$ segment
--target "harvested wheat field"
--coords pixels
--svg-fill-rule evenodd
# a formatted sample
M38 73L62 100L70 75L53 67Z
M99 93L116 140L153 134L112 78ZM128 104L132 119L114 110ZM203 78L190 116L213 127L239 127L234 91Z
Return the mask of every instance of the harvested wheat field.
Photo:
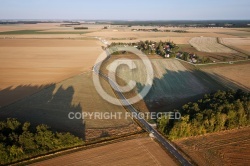
M250 54L250 38L220 38L220 41L221 43L229 46L240 50L248 54Z
M19 119L21 121L28 121L35 125L42 124L46 124L51 127L55 131L62 131L69 132L85 139L86 140L90 140L96 138L111 136L119 134L124 134L140 130L130 118L125 118L125 108L111 104L101 98L97 92L92 81L92 72L88 72L83 74L72 77L57 84L52 85L34 94L4 108L0 108L0 115L1 119L11 117ZM107 119L103 118L96 118L88 116L83 120L82 117L71 119L69 119L78 113L82 114L82 112L91 113L97 112L101 113L108 112L112 113L119 112L121 113L121 118L111 118ZM111 95L115 96L109 84L105 80L101 79L101 83L104 89ZM73 112L73 113L69 118L69 112Z
M100 42L94 39L90 40L69 40L47 39L0 39L0 44L0 106L3 106L35 92L40 88L21 88L24 87L43 87L49 84L56 83L71 76L90 69L94 64L96 59L102 51ZM19 91L18 94L13 95L9 93L14 91Z
M176 144L187 154L199 165L207 166L212 165L249 165L250 161L250 129L248 126L247 128L231 130L232 131L226 131L217 133L209 134L202 136L188 138L175 141L175 145Z
M158 111L161 109L174 109L179 103L179 105L183 104L188 101L183 99L189 99L196 96L201 96L205 93L219 89L224 88L212 79L199 71L193 70L189 70L180 63L180 61L171 59L172 60L160 59L151 59L152 64L154 72L154 77L153 84L148 94L144 99L148 106L151 110ZM146 69L142 61L138 60L119 60L119 59L114 62L120 64L125 61L129 61L126 63L134 63L136 68L131 71L126 65L120 65L116 71L116 75L127 83L131 80L136 81L136 91L139 92L146 86ZM112 72L114 72L110 65L106 67ZM126 58L126 55L123 56Z
M195 37L193 38L189 41L191 45L197 49L198 51L207 52L215 52L232 53L237 53L237 52L229 48L222 45L217 42L217 38L213 37Z
M246 63L244 64L238 64L226 66L213 67L205 68L203 70L208 73L217 80L223 83L227 87L235 89L242 88L249 91L250 89L250 63Z
M169 155L153 140L147 137L143 138L139 138L125 141L103 146L81 151L66 155L54 158L44 161L32 164L38 166L49 166L61 164L68 165L105 165L109 166L112 165L118 165L122 166L133 165L146 165L144 166L159 165L157 166L164 165L173 166L177 165Z

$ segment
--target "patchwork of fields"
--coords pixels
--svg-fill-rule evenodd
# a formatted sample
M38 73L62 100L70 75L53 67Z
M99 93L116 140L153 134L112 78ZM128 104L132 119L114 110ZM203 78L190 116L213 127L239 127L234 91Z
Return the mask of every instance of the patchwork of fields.
M181 45L183 50L200 56L208 57L215 62L239 60L245 60L250 51L249 29L213 28L182 28L187 33L165 32L133 32L131 28L155 28L154 26L144 27L145 26L123 27L114 24L107 29L102 28L107 24L82 24L90 29L86 30L76 30L72 27L61 27L59 23L43 23L39 24L0 25L0 120L10 117L17 118L21 121L28 121L35 125L44 124L51 126L52 130L69 132L86 140L93 140L141 131L141 128L136 125L132 119L92 119L88 118L71 120L67 117L69 112L117 112L126 113L125 109L107 102L98 95L92 81L91 69L98 56L103 50L101 49L102 43L93 38L100 37L110 42L134 42L142 40L165 41L171 41ZM176 60L167 60L155 55L150 55L154 71L154 81L151 89L141 105L140 111L148 110L157 111L171 111L194 99L198 99L206 93L212 92L226 87L236 89L240 87L249 91L250 68L249 63L219 67L205 67L200 70L191 69L188 65ZM143 163L147 165L176 165L172 158L155 142L148 137L130 140L74 153L35 164L36 165L54 165L59 163L79 165L137 165ZM249 128L241 129L185 139L174 142L199 165L231 165L246 165L250 162L249 141ZM146 86L145 67L137 58L132 58L137 68L130 71L126 65L120 66L116 72L117 77L127 83L131 80L136 80L136 93ZM115 98L113 91L108 83L101 79L101 83L106 92ZM177 30L174 28L160 28L164 29Z

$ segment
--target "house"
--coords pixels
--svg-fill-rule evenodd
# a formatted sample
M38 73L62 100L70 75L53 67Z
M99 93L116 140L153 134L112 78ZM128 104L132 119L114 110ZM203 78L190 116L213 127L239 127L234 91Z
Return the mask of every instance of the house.
M194 58L192 58L191 61L193 63L197 63L197 60Z
M191 53L189 55L190 59L195 58L197 56L195 54Z
M165 54L164 57L165 58L169 58L171 56L169 54Z
M180 58L184 55L183 54L179 52L176 54L176 58Z

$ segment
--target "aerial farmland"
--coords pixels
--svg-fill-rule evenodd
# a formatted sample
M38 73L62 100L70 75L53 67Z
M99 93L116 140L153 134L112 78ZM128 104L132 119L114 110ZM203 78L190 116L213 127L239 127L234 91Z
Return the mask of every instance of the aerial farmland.
M36 1L27 0L27 2L3 1L0 6L0 165L125 165L168 165L172 166L181 165L247 165L250 161L249 151L250 101L250 40L249 1L196 2L185 2L148 1L142 2L129 0L116 2L106 1L92 1L86 2L65 0L61 1Z

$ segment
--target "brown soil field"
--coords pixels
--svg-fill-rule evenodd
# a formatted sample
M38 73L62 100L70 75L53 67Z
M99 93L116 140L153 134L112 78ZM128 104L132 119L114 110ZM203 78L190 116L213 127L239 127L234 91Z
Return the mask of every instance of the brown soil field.
M52 130L57 131L69 132L85 139L86 140L90 140L96 138L118 135L140 131L140 129L129 117L125 119L125 110L123 107L114 105L109 103L100 97L95 88L92 79L92 73L91 71L72 77L57 84L53 84L48 87L43 89L36 93L14 103L0 109L0 119L4 119L10 117L16 118L22 121L29 121L32 125L46 124L52 128ZM121 118L111 118L107 119L101 118L96 118L88 116L83 119L81 118L70 119L68 116L69 112L78 113L86 112L87 113L93 113L98 112L102 113L106 112L111 113L115 113L119 112L121 114ZM101 84L107 93L115 97L113 91L110 86L105 80L101 79ZM33 88L32 86L28 86L25 88ZM11 93L15 94L15 91Z
M163 165L173 166L177 165L173 160L155 141L148 137L143 138L139 138L125 141L103 146L81 151L62 156L54 158L36 163L32 165L41 166L49 166L61 164L68 165L108 165L106 166L115 165L125 166L130 165L141 165L145 166L158 165L158 166Z
M250 129L248 126L247 128L231 130L232 131L227 131L210 134L203 136L192 137L175 141L174 141L176 145L193 159L193 161L197 163L197 165L209 166L210 165L249 165L250 161L250 134L249 136Z
M25 86L42 87L48 84L55 83L74 75L84 71L91 70L91 68L94 64L96 59L102 51L101 44L98 40L79 40L39 39L1 39L0 44L0 106L6 105L21 98L37 91L37 88L26 89L21 90L20 86L25 87ZM18 86L21 91L17 94L9 94L10 90L14 91Z
M217 80L222 82L224 85L230 87L228 88L238 89L239 87L249 91L250 89L250 63L246 63L248 64L241 64L231 65L216 67L203 68L202 70L208 73Z

